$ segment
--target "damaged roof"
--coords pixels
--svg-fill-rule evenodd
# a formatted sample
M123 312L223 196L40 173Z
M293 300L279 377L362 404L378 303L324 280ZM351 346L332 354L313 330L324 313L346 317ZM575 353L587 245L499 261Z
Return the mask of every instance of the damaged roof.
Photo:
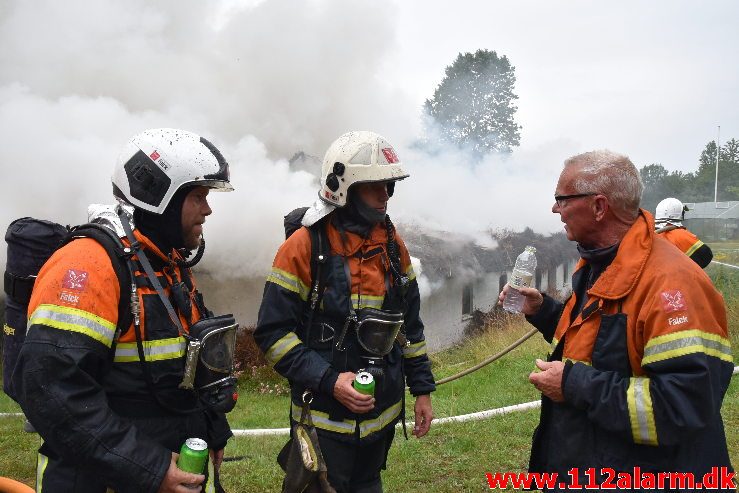
M489 232L491 243L496 246L486 247L482 246L473 238L449 232L422 230L418 226L398 225L399 232L406 244L411 255L421 261L423 273L430 281L437 281L445 278L462 276L473 279L488 273L499 273L511 270L518 255L529 244L537 249L536 255L540 269L548 269L577 257L577 253L574 243L567 240L565 235L561 232L549 235L541 235L528 228L521 232L514 232L507 230L493 231Z

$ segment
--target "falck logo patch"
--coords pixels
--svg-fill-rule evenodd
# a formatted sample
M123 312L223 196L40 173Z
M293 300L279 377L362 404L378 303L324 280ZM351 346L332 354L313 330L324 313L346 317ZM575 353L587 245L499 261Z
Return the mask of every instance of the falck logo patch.
M63 291L59 294L59 298L62 302L73 305L78 305L80 300L80 296L71 292L67 291Z
M382 152L385 157L386 161L390 164L398 163L399 159L395 152L392 148L384 148L383 147Z
M86 287L88 279L88 273L85 271L80 271L69 269L66 274L62 282L62 286L67 289L78 291L83 291Z
M160 153L156 150L154 150L149 156L152 160L165 170L168 170L170 166L169 165L167 161L163 158L161 157Z
M663 309L667 313L673 313L671 312L686 310L687 308L687 304L680 290L671 290L660 293Z

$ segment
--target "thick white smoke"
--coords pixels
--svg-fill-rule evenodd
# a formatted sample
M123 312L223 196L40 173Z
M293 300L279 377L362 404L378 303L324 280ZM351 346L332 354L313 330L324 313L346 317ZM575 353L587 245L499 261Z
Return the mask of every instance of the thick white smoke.
M412 176L398 185L389 210L395 221L467 235L484 244L489 240L484 232L490 228L531 226L548 232L559 229L557 219L547 212L561 161L580 149L572 142L559 142L538 150L519 152L505 162L493 157L472 166L464 154L448 151L430 157L414 147L421 107L415 99L396 88L401 87L386 62L397 45L394 2L345 2L340 0L223 2L175 1L34 1L5 1L0 8L0 131L1 196L0 225L3 229L13 218L29 215L71 224L84 222L88 203L112 203L110 174L120 148L129 137L148 127L179 127L202 134L218 146L231 164L235 193L211 195L214 212L205 226L208 251L204 265L229 276L264 276L283 237L282 216L297 206L308 205L318 196L314 176L290 170L286 159L299 149L321 157L331 141L347 130L376 130L393 143Z
M130 113L144 115L153 110L168 116L172 124L210 132L220 141L236 142L245 135L255 135L271 152L282 157L300 149L318 148L350 127L378 128L391 135L416 118L415 110L404 95L386 87L379 65L395 43L392 3L386 1L357 3L331 0L300 2L273 0L248 8L229 8L234 2L175 0L161 2L101 0L93 3L77 0L61 3L48 0L30 3L19 1L4 2L0 28L0 65L0 84L20 83L36 95L53 100L75 94L83 98L112 97ZM119 137L110 144L118 146Z

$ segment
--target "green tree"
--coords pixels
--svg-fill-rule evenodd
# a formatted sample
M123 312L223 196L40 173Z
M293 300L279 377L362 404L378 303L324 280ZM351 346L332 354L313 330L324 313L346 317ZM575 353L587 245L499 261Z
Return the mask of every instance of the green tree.
M718 165L718 181L717 200L722 201L739 200L739 141L730 138L719 150ZM716 141L711 141L706 146L699 157L699 168L695 175L695 182L692 186L700 197L699 201L712 201L714 196L716 177Z
M720 156L719 175L719 184L726 192L726 197L721 200L739 200L739 142L735 139L731 139L722 146Z
M678 171L668 172L661 164L650 164L641 168L640 173L644 187L641 206L646 209L653 211L659 201L667 197L675 197L684 202L708 202L714 199L715 176L716 170L716 141L707 143L698 160L698 168L695 172L685 173ZM724 201L739 200L739 141L732 139L719 148L719 152L718 201Z
M515 77L515 69L506 56L499 56L495 51L479 50L474 53L460 53L452 64L446 68L444 78L436 89L432 98L425 101L424 107L432 124L427 127L427 140L438 139L442 142L449 142L470 150L479 156L492 152L501 153L512 153L512 148L519 145L521 127L513 120L517 109L513 102L519 97L514 93Z
M658 203L665 198L670 197L675 197L685 201L690 201L684 198L685 194L685 185L688 176L679 171L668 172L661 164L656 163L644 166L640 169L640 173L644 187L641 203L641 207L650 211L654 212Z
M721 153L724 160L731 163L735 163L739 162L739 143L736 139L732 139L727 141L723 147Z
M643 167L639 170L644 188L640 206L645 209L649 210L653 212L656 206L664 197L664 183L669 173L661 164L654 163Z

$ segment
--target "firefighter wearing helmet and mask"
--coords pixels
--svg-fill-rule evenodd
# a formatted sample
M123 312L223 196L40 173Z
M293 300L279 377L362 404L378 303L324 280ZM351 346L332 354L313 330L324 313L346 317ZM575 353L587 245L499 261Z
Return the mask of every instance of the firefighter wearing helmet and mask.
M686 254L702 268L704 268L709 265L713 257L712 251L709 246L704 244L696 235L686 229L682 223L685 212L689 210L681 201L675 198L666 198L657 205L655 215L655 224L656 232Z
M28 310L28 332L12 379L23 411L44 440L38 454L37 491L89 493L122 492L182 492L185 485L202 485L208 491L223 491L218 482L218 470L227 440L232 436L225 414L235 403L232 354L236 325L231 315L216 317L205 306L189 268L203 251L202 226L211 212L207 198L209 190L231 190L228 164L216 147L202 137L180 129L150 129L133 137L123 149L112 177L114 195L120 202L114 237L120 247L108 248L102 242L72 230L71 239L44 264L35 283ZM178 469L175 454L189 437L207 441L211 460L203 476ZM188 263L188 252L200 249L199 255Z
M393 147L379 134L359 130L342 135L328 148L323 163L319 198L311 208L298 209L286 217L287 239L279 249L266 283L254 338L272 366L291 383L291 423L299 422L304 401L310 403L310 416L315 427L331 487L340 492L382 492L381 475L394 434L394 426L404 415L405 383L416 400L414 435L420 438L428 432L432 418L431 393L436 389L426 349L423 326L419 316L420 295L408 252L386 212L397 181L408 177ZM359 392L353 385L356 377L369 373L374 378L374 395ZM300 221L291 235L289 224L297 215Z

